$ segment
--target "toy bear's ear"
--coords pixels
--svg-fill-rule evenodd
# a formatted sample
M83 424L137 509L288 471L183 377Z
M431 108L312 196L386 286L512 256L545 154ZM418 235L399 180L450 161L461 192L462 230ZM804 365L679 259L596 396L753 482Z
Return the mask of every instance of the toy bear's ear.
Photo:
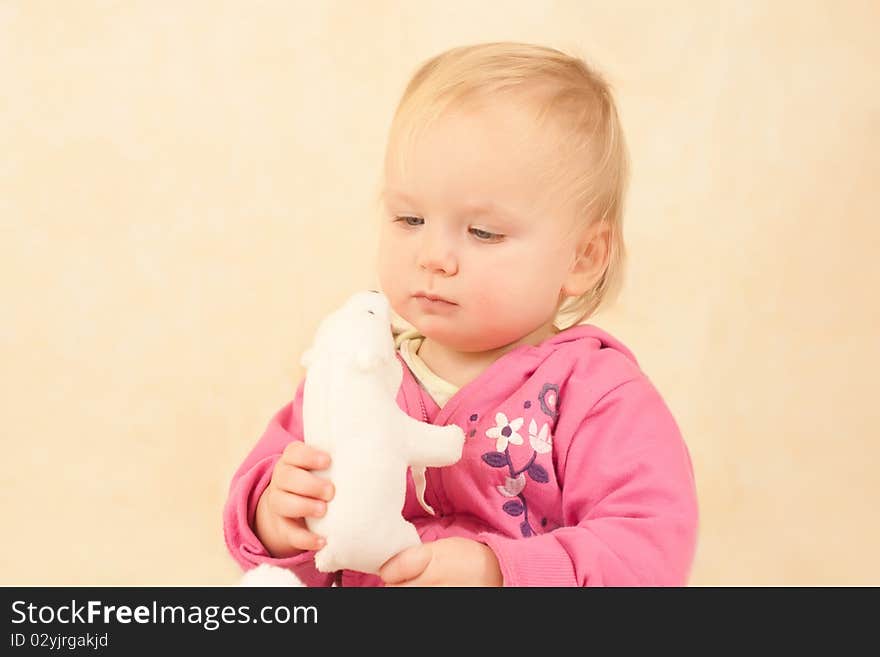
M381 364L387 360L382 354L376 353L376 350L365 348L357 351L355 358L356 365L358 369L365 372L375 370Z
M314 350L310 348L303 353L301 357L300 363L302 367L306 368L310 367L314 359Z

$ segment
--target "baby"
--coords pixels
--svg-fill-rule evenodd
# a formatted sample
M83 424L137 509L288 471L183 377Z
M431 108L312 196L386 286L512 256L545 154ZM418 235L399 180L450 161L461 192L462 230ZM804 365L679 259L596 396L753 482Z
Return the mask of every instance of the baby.
M607 84L581 60L548 48L516 43L492 43L452 49L424 63L407 86L392 123L385 161L378 277L394 311L409 327L394 337L405 374L396 401L412 418L437 425L458 424L466 437L461 459L453 466L428 469L425 482L409 480L403 516L415 525L423 542L388 559L377 576L347 570L329 576L315 570L314 554L324 540L306 529L304 517L320 517L333 497L333 483L311 473L327 467L329 456L302 443L302 383L293 401L280 411L234 476L224 514L225 537L232 556L246 569L265 562L289 568L307 585L501 586L686 585L694 554L697 528L697 504L691 461L680 432L664 401L623 344L585 321L619 286L623 260L622 209L627 177L626 150L616 108ZM424 506L416 494L426 482Z

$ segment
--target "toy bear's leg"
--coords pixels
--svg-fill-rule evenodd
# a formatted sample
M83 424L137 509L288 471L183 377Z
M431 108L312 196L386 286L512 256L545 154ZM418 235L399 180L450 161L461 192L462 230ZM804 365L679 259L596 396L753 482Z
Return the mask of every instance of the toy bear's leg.
M421 543L417 530L410 522L400 518L398 522L388 524L382 533L381 550L369 557L369 561L363 564L363 571L378 575L379 570L384 563L403 550Z
M264 563L256 567L249 570L243 574L239 582L239 586L248 587L277 587L284 586L303 587L304 585L294 573L287 569L282 568Z
M388 559L405 549L414 545L418 545L421 541L415 526L409 522L401 518L399 523L395 523L395 527L390 527L387 539Z
M341 569L336 556L329 544L315 553L315 565L318 571L325 573L334 572Z
M418 532L412 524L401 517L380 527L375 528L372 536L365 536L356 547L352 546L345 555L334 554L331 542L315 554L315 566L321 572L333 572L344 568L371 574L377 574L382 565L389 559L404 549L420 543Z

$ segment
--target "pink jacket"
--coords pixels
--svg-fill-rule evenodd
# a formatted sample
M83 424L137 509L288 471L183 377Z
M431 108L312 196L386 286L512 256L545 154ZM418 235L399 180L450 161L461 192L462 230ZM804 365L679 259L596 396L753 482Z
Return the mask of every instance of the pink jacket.
M403 516L414 524L425 542L452 536L466 537L485 543L496 553L506 586L686 585L695 550L698 512L691 460L676 423L661 397L625 346L595 326L583 325L563 331L537 346L523 345L504 355L439 409L405 366L397 404L413 418L439 425L459 424L466 436L461 460L453 466L427 470L426 501L438 515L430 516L418 503L410 473ZM229 551L245 570L266 562L290 568L306 585L327 586L334 576L316 571L311 551L286 559L272 558L251 529L258 499L268 484L278 457L290 440L302 440L302 383L293 401L278 412L255 447L234 474L224 512L224 534ZM344 570L340 579L343 586L382 585L378 577Z

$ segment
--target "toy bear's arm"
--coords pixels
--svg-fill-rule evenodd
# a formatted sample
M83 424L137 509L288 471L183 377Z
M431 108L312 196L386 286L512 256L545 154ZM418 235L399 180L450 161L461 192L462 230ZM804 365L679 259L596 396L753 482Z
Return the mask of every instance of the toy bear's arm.
M408 416L400 416L400 429L407 461L413 469L424 467L440 467L454 464L460 458L464 440L464 433L457 425L437 426L418 421Z

